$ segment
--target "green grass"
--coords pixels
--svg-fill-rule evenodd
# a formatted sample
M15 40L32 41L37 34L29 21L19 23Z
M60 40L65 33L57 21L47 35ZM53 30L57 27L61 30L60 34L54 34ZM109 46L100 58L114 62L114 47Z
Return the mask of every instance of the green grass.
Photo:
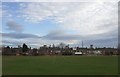
M3 70L2 68L3 75L117 75L118 73L118 63L117 56L3 56Z

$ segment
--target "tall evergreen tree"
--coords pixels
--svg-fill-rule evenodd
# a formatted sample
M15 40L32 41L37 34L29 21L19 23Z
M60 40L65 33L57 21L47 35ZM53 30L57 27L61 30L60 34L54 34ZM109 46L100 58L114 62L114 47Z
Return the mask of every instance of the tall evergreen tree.
M24 42L22 49L23 52L27 52L28 51L28 47Z

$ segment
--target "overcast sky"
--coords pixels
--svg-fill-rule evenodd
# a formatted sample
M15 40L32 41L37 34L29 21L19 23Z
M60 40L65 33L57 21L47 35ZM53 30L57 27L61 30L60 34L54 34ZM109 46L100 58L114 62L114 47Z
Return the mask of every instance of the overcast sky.
M26 43L28 46L37 47L47 44L47 45L54 44L56 45L62 42L71 46L81 46L82 42L83 39L84 47L90 47L88 46L93 43L94 47L117 47L118 41L118 2L116 1L112 2L108 2L100 1L100 0L96 2L3 2L2 5L2 30L0 34L2 34L2 41L3 45L8 45L13 46L22 45L22 43Z

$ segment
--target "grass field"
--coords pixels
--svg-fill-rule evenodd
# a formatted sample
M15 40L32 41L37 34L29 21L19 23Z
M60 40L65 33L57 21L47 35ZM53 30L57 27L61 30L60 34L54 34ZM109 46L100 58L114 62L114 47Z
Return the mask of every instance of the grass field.
M117 75L118 73L118 63L117 56L3 56L3 70L2 68L3 75Z

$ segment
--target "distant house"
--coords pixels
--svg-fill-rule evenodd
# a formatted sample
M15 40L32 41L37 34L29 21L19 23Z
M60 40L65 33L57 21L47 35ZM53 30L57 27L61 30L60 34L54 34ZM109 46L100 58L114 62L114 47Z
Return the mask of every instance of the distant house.
M75 55L82 55L82 52L75 52Z

